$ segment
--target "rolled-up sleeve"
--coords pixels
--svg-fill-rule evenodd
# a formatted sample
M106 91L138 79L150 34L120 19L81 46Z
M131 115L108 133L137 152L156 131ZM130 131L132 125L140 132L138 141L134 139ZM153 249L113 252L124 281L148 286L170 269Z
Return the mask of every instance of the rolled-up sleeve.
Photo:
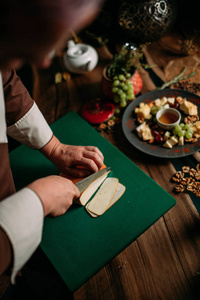
M31 97L18 76L15 71L12 70L2 71L3 87L5 99L6 112L7 134L21 143L33 149L39 149L46 145L51 139L53 135L52 131L49 126L39 109L37 105Z
M36 249L40 243L42 235L43 221L44 216L42 203L36 194L29 188L25 188L7 198L0 203L0 226L4 231L8 237L12 246L13 254L13 265L11 278L11 282L15 284L15 277L17 273L24 265L31 256Z
M27 113L20 119L14 124L8 127L7 128L7 134L21 143L33 149L39 149L46 145L51 139L53 135L52 131L43 116L36 104L34 101L33 105Z

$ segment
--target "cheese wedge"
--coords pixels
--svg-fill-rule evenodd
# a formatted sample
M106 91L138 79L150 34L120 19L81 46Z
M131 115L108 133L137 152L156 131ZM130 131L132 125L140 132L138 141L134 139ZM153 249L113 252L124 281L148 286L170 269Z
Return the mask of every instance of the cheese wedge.
M119 184L117 190L111 202L107 208L106 207L105 211L107 210L114 204L119 200L124 193L126 189L126 187L120 183ZM96 218L94 217L98 217L98 215L92 212L88 209L89 203L88 203L85 208L86 208L87 212L93 217Z
M86 189L87 190L84 190L79 199L79 203L84 206L89 200L106 178L110 172L109 170L108 172L107 172L100 177L98 178L89 185Z
M91 212L99 216L103 214L110 204L117 190L119 184L119 180L116 178L114 178L110 177L105 180L93 198L89 203L87 206L87 209Z

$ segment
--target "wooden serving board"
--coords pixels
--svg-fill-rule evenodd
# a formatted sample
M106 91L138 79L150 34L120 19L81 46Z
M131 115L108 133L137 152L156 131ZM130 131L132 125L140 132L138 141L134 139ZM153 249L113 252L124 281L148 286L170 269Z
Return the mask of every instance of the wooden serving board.
M72 111L51 126L55 134L63 143L75 145L95 145L103 152L105 159L105 164L112 167L111 176L118 178L120 183L126 186L126 190L123 196L108 210L101 216L97 218L93 218L86 212L85 208L74 204L63 216L55 218L46 217L44 223L43 238L41 244L43 250L70 290L75 291L87 280L132 242L147 229L176 203L174 198L164 190L121 152L104 138L77 114ZM10 157L11 165L17 190L22 188L35 179L52 174L59 174L59 172L39 151L31 150L24 146L21 146L11 152Z

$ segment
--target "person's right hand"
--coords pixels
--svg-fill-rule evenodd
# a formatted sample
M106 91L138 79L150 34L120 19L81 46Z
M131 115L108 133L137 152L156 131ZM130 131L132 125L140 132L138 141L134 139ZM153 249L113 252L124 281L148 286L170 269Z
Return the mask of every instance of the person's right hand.
M81 195L78 189L71 180L64 178L60 176L52 175L35 181L28 185L27 187L33 190L37 194L41 201L43 205L44 211L44 216L49 215L55 217L64 214L72 204L74 199L78 198Z

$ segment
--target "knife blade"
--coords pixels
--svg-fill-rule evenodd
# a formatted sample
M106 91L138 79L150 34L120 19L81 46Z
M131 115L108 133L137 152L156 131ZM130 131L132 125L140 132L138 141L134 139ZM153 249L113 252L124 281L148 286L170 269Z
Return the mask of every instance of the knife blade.
M101 170L96 172L80 181L79 181L76 183L75 184L78 188L81 194L94 180L95 180L107 172L111 170L111 167L107 167L102 169Z

